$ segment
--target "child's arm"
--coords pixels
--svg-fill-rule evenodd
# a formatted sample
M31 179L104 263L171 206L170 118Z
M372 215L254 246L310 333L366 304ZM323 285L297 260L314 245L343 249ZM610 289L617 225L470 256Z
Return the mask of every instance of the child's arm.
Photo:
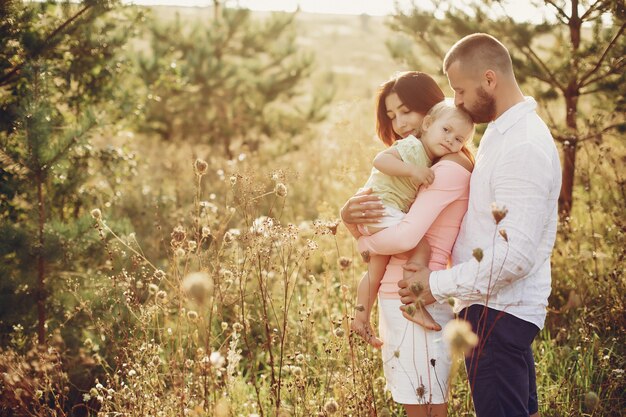
M390 148L379 153L375 158L373 162L374 167L383 173L387 175L393 176L410 177L417 187L424 184L431 184L434 180L434 174L433 170L427 167L414 165L403 161L399 153L396 149Z

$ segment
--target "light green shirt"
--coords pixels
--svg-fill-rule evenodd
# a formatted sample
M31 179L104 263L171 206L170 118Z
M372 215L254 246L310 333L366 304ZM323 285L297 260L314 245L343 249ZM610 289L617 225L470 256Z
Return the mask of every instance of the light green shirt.
M374 194L380 197L384 205L394 207L406 213L415 199L417 194L417 188L413 183L409 177L391 176L383 173L374 167L364 188L372 188ZM396 141L392 146L397 150L401 157L402 161L418 166L430 167L433 163L428 157L421 141L414 136L411 135L403 139Z

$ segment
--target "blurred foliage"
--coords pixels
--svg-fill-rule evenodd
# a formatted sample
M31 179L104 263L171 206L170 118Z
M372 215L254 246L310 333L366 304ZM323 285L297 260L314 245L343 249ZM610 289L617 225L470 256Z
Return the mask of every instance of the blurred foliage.
M577 152L583 142L609 134L626 131L626 121L624 117L624 86L626 82L626 25L623 2L608 0L552 2L535 0L528 6L538 12L547 10L541 23L519 22L508 7L514 3L506 0L493 0L482 2L470 0L462 1L431 1L432 9L416 5L408 11L398 10L389 23L391 28L402 36L388 42L390 53L398 61L429 72L439 72L445 53L458 39L471 33L482 32L491 34L502 41L510 50L516 75L527 91L541 102L554 137L562 146L563 158L563 182L559 203L561 218L569 217L574 200ZM434 65L425 56L436 57Z
M138 79L143 81L142 90L147 98L140 114L145 119L139 124L140 131L157 134L165 140L182 140L211 145L214 150L231 159L241 151L257 151L262 142L285 143L280 149L281 154L298 146L297 138L314 123L323 120L323 106L333 97L323 90L305 97L302 88L303 81L310 76L313 63L312 55L298 50L295 43L294 14L277 13L262 21L252 19L250 10L221 8L216 18L190 21L178 17L172 22L152 21L148 26L147 37L150 43L148 50L137 55Z

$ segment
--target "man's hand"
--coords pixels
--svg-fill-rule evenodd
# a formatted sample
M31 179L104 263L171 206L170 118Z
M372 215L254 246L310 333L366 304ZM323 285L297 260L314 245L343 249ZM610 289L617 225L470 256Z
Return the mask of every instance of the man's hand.
M398 292L401 298L401 302L406 305L416 303L419 298L424 306L434 303L436 300L431 293L429 285L429 278L431 270L424 266L413 263L408 263L403 266L404 271L404 278L398 282L399 291Z

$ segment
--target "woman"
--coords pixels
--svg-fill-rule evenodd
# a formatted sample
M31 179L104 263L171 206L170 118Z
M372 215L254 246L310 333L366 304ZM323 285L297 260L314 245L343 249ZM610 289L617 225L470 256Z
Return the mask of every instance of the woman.
M412 317L401 311L397 283L402 277L406 258L401 254L416 246L424 236L431 247L430 270L445 269L464 214L467 208L470 175L473 164L472 154L465 147L461 152L443 157L432 167L436 178L428 188L421 190L404 219L398 224L367 237L358 235L357 224L373 223L382 216L382 204L368 192L360 193L349 199L340 212L342 219L353 235L358 238L359 251L391 256L379 289L379 325L382 348L383 364L387 385L395 401L403 404L409 417L446 416L450 356L439 331L428 330L407 321L404 316L418 323L422 322L419 313ZM377 105L377 131L382 141L388 145L409 134L420 134L423 117L433 105L444 99L443 93L430 76L419 72L406 72L385 83L379 91ZM435 304L426 307L428 313L443 327L453 316L451 305ZM373 346L378 340L368 334L363 335Z

